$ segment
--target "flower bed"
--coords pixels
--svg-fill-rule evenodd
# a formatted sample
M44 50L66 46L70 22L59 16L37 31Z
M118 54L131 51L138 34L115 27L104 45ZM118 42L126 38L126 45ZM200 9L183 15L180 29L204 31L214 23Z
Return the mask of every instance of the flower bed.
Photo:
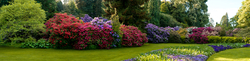
M173 47L162 49L156 50L149 52L145 53L141 53L140 55L135 58L124 60L125 61L167 61L171 60L172 61L177 61L175 60L180 61L206 61L208 58L209 57L213 54L217 52L222 51L228 49L237 48L246 47L250 47L250 44L240 43L221 43L217 44L206 44L198 46L178 47Z

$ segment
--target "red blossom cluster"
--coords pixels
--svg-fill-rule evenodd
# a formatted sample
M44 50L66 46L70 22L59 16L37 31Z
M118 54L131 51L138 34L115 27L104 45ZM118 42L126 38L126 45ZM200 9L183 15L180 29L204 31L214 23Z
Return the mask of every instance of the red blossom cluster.
M105 48L108 49L110 48L113 41L113 38L111 34L109 33L112 32L112 29L107 26L109 25L104 25L102 30L100 27L99 27L95 25L91 25L90 23L85 23L85 24L79 27L79 32L80 30L79 34L81 38L82 39L78 40L78 43L74 45L75 47L75 49L83 49L87 46L85 45L90 42L91 43L97 43L98 45L101 49Z
M207 36L209 35L203 34L201 33L206 32L211 32L214 30L209 27L208 28L200 27L201 28L192 29L193 34L189 35L189 37L195 41L197 43L208 43L207 39L208 40Z
M50 34L50 35L49 39L51 43L56 45L56 47L61 47L70 46L74 44L74 41L80 39L78 33L79 35L79 31L78 27L82 25L83 25L85 24L81 21L77 19L71 15L67 15L67 13L62 14L60 13L56 13L54 17L49 19L45 24L47 28L46 31L46 32Z
M120 29L123 33L122 41L123 39L122 44L124 46L141 46L145 43L149 41L148 40L145 33L143 33L136 27L132 26L128 26L122 25L120 28Z

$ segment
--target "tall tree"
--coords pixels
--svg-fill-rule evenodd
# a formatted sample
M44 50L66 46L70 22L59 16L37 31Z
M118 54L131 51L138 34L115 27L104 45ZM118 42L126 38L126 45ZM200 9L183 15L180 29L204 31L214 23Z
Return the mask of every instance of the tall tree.
M60 0L58 1L57 2L57 11L60 12L64 9L63 6L62 2L61 1L62 0Z
M208 9L207 10L208 6L206 4L207 0L189 0L187 1L186 2L186 6L185 4L186 8L189 8L185 11L187 11L187 15L189 19L189 21L192 22L188 24L194 26L202 27L207 23L209 22L209 16L208 18L209 14L207 13Z
M236 14L234 17L230 18L230 22L229 20L230 24L232 24L232 27L235 28L238 26L237 20L238 18Z
M206 24L206 27L215 27L213 26L214 20L211 18L210 18L209 23Z
M148 20L149 20L151 19L147 16L145 7L142 5L146 2L148 2L148 0L104 0L104 6L107 8L103 10L107 13L106 14L105 16L110 17L110 15L114 14L114 8L118 9L117 10L117 13L119 17L119 21L124 24L127 25L131 25L136 26L141 30L144 32L145 32L145 28L144 28L146 25L145 21L146 22Z
M103 4L102 5L102 0L76 0L77 4L76 2L78 8L80 8L78 9L82 11L82 13L88 14L92 17L102 16L102 15L104 12L102 8Z
M223 26L224 26L228 27L229 21L227 12L221 19L220 25L221 24Z
M57 7L56 2L55 0L36 0L37 2L42 4L42 10L43 8L46 12L46 19L48 19L54 16L54 12L55 14L57 12L56 7Z
M170 5L170 9L171 13L170 14L179 22L183 23L188 24L188 18L186 12L185 2L180 0L171 0L171 3L168 5Z
M221 18L221 22L220 23L222 28L224 28L226 30L232 29L232 27L230 23L229 24L228 14L227 13Z
M78 14L79 16L79 11L74 1L70 1L68 4L64 4L64 10L62 12L74 15L75 16L79 17Z
M162 2L162 3L160 7L160 11L163 13L170 14L170 12L169 8L172 8L170 6L170 2L169 1L166 1Z
M206 12L208 11L207 8L208 6L206 4L207 0L171 0L169 6L167 6L170 12L169 14L171 14L177 21L182 23L184 24L188 24L190 26L195 26L202 27L206 25L208 22L209 24L209 16L208 18L209 14ZM168 5L167 3L166 5ZM163 6L165 5L161 5ZM160 7L162 8L164 7ZM163 10L165 9L161 9Z
M250 12L249 14L250 10L250 0L246 0L242 2L242 5L238 11L237 15L238 17L237 23L239 24L239 27L249 27L250 25Z
M159 14L160 16L160 8L159 8L161 1L159 0L149 0L148 7L149 8L148 13L149 11L149 15L151 18L151 20L149 20L149 23L151 23L157 26L160 26L160 21L159 23L160 18Z
M211 25L214 25L214 19L212 18L210 18L209 23L210 21Z

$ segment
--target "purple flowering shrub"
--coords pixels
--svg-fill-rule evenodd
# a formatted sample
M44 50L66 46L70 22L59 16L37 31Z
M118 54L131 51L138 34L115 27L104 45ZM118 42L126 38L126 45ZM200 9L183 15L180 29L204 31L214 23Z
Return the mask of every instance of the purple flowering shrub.
M80 17L81 20L85 22L89 22L93 20L94 19L87 14L86 13L84 17ZM103 20L103 22L107 22L109 20L102 17L98 17L98 18Z
M107 21L108 20L101 17L95 17L91 22L90 20L91 25L97 26L101 29L103 29L104 25L106 25L110 28L112 28L111 20ZM111 33L110 31L110 33L114 39L113 44L112 42L111 47L121 47L121 37L118 35L120 34L116 34L118 33L112 31Z
M243 47L250 47L250 44L245 44L247 45L243 45Z
M169 33L168 31L171 31L167 29L162 28L164 27L159 27L153 24L149 23L150 24L146 24L148 25L144 28L147 29L147 34L148 42L151 43L159 43L168 42L168 38L170 34Z
M82 21L87 22L89 22L93 20L93 18L92 18L87 14L85 14L85 17L80 17Z
M223 50L237 48L246 47L250 47L250 44L240 43L216 43L218 44L213 44L207 45L213 48L215 52L223 51Z
M118 47L122 47L121 42L122 44L121 37L119 36L120 35L115 32L112 33L112 32L109 33L113 35L112 36L114 40L112 44L111 43L111 47L115 48Z
M209 27L207 28L201 27L199 28L197 28L192 30L193 34L192 34L188 36L196 42L194 43L208 43L208 42L207 39L208 41L207 35L203 35L202 32L206 32L206 31L210 32L214 31Z
M217 52L222 51L228 49L232 49L232 47L228 45L227 46L219 45L221 46L211 45L207 45L210 46L215 50L213 51Z
M226 36L233 36L233 30L229 30L227 31L226 32Z
M168 27L163 28L166 29L170 29L174 31L178 31L179 29L179 27L172 27L168 26Z

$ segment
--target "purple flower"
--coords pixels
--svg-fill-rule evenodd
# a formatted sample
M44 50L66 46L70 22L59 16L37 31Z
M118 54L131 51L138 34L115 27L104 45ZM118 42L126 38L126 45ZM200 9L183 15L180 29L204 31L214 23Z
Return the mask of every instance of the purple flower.
M162 43L167 42L168 38L170 34L168 32L169 30L162 27L159 27L153 24L150 23L144 28L147 29L147 37L149 41L149 43Z
M82 20L85 22L89 22L93 20L93 18L92 18L87 14L86 13L84 19L82 16L81 19Z

